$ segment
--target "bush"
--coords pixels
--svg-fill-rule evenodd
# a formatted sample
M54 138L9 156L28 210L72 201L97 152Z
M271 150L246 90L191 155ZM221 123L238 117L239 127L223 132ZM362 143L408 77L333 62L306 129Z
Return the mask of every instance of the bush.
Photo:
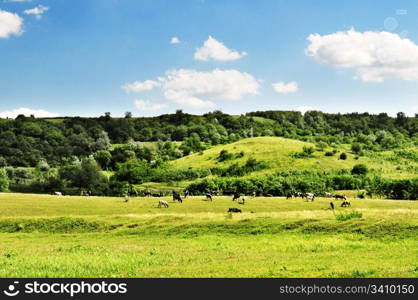
M354 166L351 171L351 174L356 175L366 175L368 171L368 170L367 166L363 164L358 164Z
M326 151L324 155L327 156L334 156L334 153L331 151L327 151L327 153Z
M312 157L312 155L315 151L314 147L306 146L304 146L302 152L297 152L293 154L293 157L298 158L303 158Z
M222 162L233 158L233 155L231 154L226 150L221 150L217 159L220 162Z
M353 143L351 147L351 149L353 153L358 154L360 153L362 149L362 145L359 143Z
M343 152L343 153L340 154L339 159L342 160L346 160L347 158L347 154Z
M355 218L362 218L362 212L356 211L353 211L345 213L341 213L337 215L336 216L336 220L339 221L346 221Z

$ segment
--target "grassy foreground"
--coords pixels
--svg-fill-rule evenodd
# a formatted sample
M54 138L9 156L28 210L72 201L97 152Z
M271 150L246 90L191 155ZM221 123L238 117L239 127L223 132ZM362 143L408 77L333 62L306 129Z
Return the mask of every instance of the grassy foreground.
M233 203L230 197L216 197L213 202L203 201L204 197L191 197L182 204L174 203L168 198L170 209L156 208L158 198L134 198L127 204L120 198L78 197L61 197L42 195L0 194L0 277L7 277L418 277L418 202L363 199L352 199L352 208L337 208L335 214L328 208L329 199L318 199L312 204L299 199L287 200L283 198L250 198L245 206ZM229 215L225 212L230 206L244 209L242 214ZM357 217L339 221L336 216L347 216L354 211L358 212Z

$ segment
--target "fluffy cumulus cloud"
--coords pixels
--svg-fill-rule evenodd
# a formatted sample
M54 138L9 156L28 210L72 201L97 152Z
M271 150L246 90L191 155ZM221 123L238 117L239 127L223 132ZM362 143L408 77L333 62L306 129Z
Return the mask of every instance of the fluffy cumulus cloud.
M223 70L217 69L207 72L203 72L190 69L180 69L167 71L164 77L158 78L152 86L161 88L166 99L185 107L197 109L205 109L215 107L214 100L224 100L237 101L241 99L245 96L254 95L258 94L259 86L259 82L250 74L234 70ZM136 82L132 84L127 84L122 87L127 91L126 87L131 85L142 86L145 82ZM134 91L140 91L139 88Z
M306 50L306 54L323 64L339 68L352 68L356 70L356 78L360 79L366 82L382 82L389 78L397 78L405 80L418 80L418 46L409 39L403 38L396 34L388 32L373 32L371 31L361 32L351 29L351 30L339 32L327 35L312 34L307 38L310 43Z
M0 38L6 39L10 37L11 35L15 35L17 36L22 34L23 32L22 26L23 24L23 20L19 15L5 11L0 9Z
M177 37L172 37L170 40L170 44L177 44L181 42L179 38Z
M148 100L143 100L137 99L139 100L135 100L134 103L137 109L141 111L158 111L167 107L169 106L166 104L159 104L153 103Z
M209 36L208 40L205 41L202 47L198 48L195 53L193 57L197 60L206 61L212 60L221 61L230 61L239 59L248 54L245 52L239 52L235 50L231 49L227 47L222 43L213 38L214 37Z
M120 87L128 93L133 92L140 92L144 91L151 90L156 87L160 86L161 83L159 81L152 80L148 80L141 82L137 81L132 83L128 83Z
M24 12L23 13L27 15L34 15L37 19L41 19L43 14L50 9L49 8L49 7L41 5L38 5L37 7L30 9L24 10Z
M39 110L22 107L20 108L19 108L7 111L0 112L0 118L15 118L19 115L23 115L28 116L33 115L36 117L41 118L45 118L58 117L59 115L55 113L49 112L45 110L39 109L37 109Z
M276 92L284 94L294 93L298 91L298 83L293 81L288 83L282 82L273 83L272 85Z

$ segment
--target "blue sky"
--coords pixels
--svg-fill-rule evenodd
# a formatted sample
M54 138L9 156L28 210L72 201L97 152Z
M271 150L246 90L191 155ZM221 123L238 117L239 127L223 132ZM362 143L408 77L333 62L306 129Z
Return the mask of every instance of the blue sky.
M386 112L392 115L399 111L412 115L418 111L418 1L363 1L299 0L293 1L265 0L257 1L235 0L36 0L0 0L0 100L0 117L12 116L20 112L33 113L38 116L59 115L99 116L108 111L114 116L121 116L128 110L135 116L149 116L173 112L177 109L198 114L217 109L234 115L257 110L298 110L317 109L326 112ZM178 43L170 43L175 36Z

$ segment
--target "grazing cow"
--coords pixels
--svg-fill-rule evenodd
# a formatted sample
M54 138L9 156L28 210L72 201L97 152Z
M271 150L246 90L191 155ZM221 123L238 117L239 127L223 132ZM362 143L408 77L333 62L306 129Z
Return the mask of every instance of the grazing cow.
M286 195L286 199L290 199L293 198L294 195L290 193L289 193Z
M90 192L88 191L86 191L82 190L80 194L82 196L90 196Z
M229 208L228 211L228 213L242 213L242 210L237 208Z
M351 205L350 201L346 200L344 200L341 205L341 207L351 207Z
M183 202L179 193L175 191L172 191L173 196L173 200L174 202L177 201L181 203Z
M306 197L306 201L310 201L313 202L315 198L315 194L313 193L307 193L303 196Z
M240 194L238 193L234 193L232 200L233 201L234 201L240 198Z
M333 211L334 210L334 206L333 202L330 202L330 207Z
M207 193L206 196L206 200L211 201L213 201L212 195L209 193Z
M129 190L129 196L136 197L138 196L138 193L135 187L132 186Z
M336 194L335 196L334 194L334 198L337 200L338 199L343 200L347 200L346 196L344 195Z
M215 190L214 189L211 193L211 195L215 196L219 196L219 191Z
M148 190L146 190L142 192L141 195L141 196L146 197L150 197L152 195L150 191Z
M190 193L187 189L184 193L184 199L186 199L190 194Z
M159 208L163 207L168 208L169 206L168 202L164 200L159 200L158 204L158 208Z
M245 204L245 203L247 199L245 196L242 196L242 197L238 199L238 204Z
M58 196L62 196L62 192L54 192L54 195Z
M325 192L325 197L329 198L333 198L335 196L333 194L329 192Z

